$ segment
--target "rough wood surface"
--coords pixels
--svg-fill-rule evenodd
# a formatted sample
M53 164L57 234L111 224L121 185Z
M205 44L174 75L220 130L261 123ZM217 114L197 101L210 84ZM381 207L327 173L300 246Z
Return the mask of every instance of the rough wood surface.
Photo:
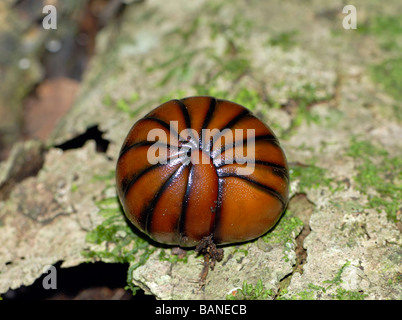
M401 76L390 71L401 67L401 34L395 13L402 10L400 1L355 1L358 15L358 30L342 29L342 1L310 1L308 6L297 1L233 1L229 6L226 1L181 0L162 5L157 0L149 0L141 3L129 5L119 21L108 26L98 35L96 54L81 86L73 107L47 142L44 165L37 175L26 179L15 186L6 200L0 203L0 293L31 283L42 274L44 267L63 261L62 267L74 266L85 261L130 262L129 285L138 286L159 299L226 299L227 295L240 298L295 299L401 299L401 162L402 138L400 88ZM197 282L203 260L190 249L184 258L171 255L171 249L148 241L127 225L116 198L113 173L117 155L123 139L134 122L152 108L169 99L202 94L212 95L236 101L248 107L275 130L283 145L291 167L291 200L288 210L274 229L259 239L240 245L224 247L225 257L208 276L205 287L200 290ZM77 149L63 151L54 147L81 135L96 126L110 143L105 154L97 151L92 141ZM244 280L256 289L261 282L264 290L245 292ZM12 167L9 162L3 162L2 168Z

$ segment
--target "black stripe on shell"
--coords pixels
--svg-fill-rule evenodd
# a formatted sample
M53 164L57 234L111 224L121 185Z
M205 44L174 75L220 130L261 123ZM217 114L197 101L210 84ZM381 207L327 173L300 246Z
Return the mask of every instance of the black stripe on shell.
M219 229L221 212L223 191L222 193L224 180L218 177L218 190L215 211L214 225L213 226L212 231L214 242L218 244L219 243L221 242L221 237L215 231Z
M241 145L246 146L248 142L248 138L246 138L240 141L235 141L232 143L224 145L221 149L215 152L211 152L213 153L212 157L214 160L220 155L226 151L234 148ZM279 147L279 143L276 137L272 135L261 135L263 136L259 136L255 137L255 142L262 141L268 141L272 144Z
M201 130L201 131L199 134L200 138L199 139L199 149L202 150L203 150L204 144L203 137L202 133L204 129L208 126L212 118L214 112L216 108L217 103L217 99L212 97L210 97L210 103L206 116L205 116Z
M178 233L180 241L180 243L186 238L185 225L186 216L189 198L191 191L192 186L194 182L194 168L195 168L190 162L189 167L190 165L190 171L188 176L186 190L185 195L183 200L182 209L178 225Z
M271 170L272 173L282 178L283 179L289 180L289 176L288 171L284 166L271 162L264 161L260 160L256 160L252 161L249 161L244 164L248 165L249 164L261 166L265 167ZM217 173L219 176L219 173L220 169L227 165L231 165L231 163L228 164L222 163L221 164L216 166ZM238 163L235 161L237 160L233 161L233 164L237 164L242 165Z
M131 188L136 182L137 180L147 173L162 166L167 165L176 165L183 160L179 157L180 158L175 158L171 160L168 160L166 164L158 163L156 164L146 168L141 171L137 173L133 176L129 178L124 178L122 182L122 190L125 198L126 198Z
M245 109L236 116L220 129L221 133L224 129L229 129L239 121L247 115L251 114L249 113L251 112L247 109Z
M162 120L158 118L154 117L147 117L138 121L137 123L138 125L138 122L148 120L153 121L158 123L164 127L169 131L169 133L174 135L177 137L178 137L178 133L172 128L171 128L169 124ZM147 141L143 141L135 143L131 145L126 144L122 146L122 147L119 154L119 158L121 157L123 153L124 153L131 148L136 146L137 145L143 144L145 145L149 142L152 142L146 140ZM151 143L155 143L155 141L151 141L153 142Z
M210 122L212 118L212 116L216 108L217 103L217 99L212 97L210 97L210 103L206 116L205 116L201 130L206 128Z
M283 210L285 208L286 204L286 203L282 196L279 192L272 188L254 180L246 176L243 176L230 173L224 173L219 175L220 178L223 178L232 177L244 180L260 188L271 195L276 198L281 202Z
M177 102L181 110L185 120L186 126L186 128L191 128L191 121L189 113L186 105L181 100L177 100L176 98L175 102Z
M232 119L226 124L221 128L219 129L219 133L218 133L214 136L212 140L213 142L217 141L217 139L225 133L225 129L229 129L243 118L249 114L250 114L250 111L246 109L245 109Z
M144 229L146 233L151 234L152 216L153 218L154 210L160 198L163 194L166 189L180 176L186 166L185 165L181 165L177 170L173 172L169 178L168 178L155 195L153 199L141 214L140 217L141 217L141 221L145 221L145 224Z
M183 101L175 99L173 101L177 102L180 108L185 120L186 125L186 129L192 129L191 120L191 118L188 110L186 105ZM196 138L192 135L192 131L189 132L190 136L190 140L188 141L187 137L185 137L186 142L189 142L190 144L193 148L197 148L198 146L198 142L194 139Z
M179 151L181 147L177 147L164 142L154 141L143 141L141 142L135 143L131 145L125 146L121 149L118 160L120 160L121 157L130 150L134 149L138 147L145 146L149 146L153 145L159 147L165 147L170 150L175 150Z

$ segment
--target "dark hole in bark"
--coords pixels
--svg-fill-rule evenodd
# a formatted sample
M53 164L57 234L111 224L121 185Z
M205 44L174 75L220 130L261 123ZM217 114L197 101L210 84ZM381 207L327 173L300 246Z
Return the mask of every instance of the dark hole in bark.
M76 149L80 148L89 140L94 140L96 143L96 148L97 152L106 153L109 145L110 141L103 138L104 132L99 130L98 126L95 126L88 128L86 132L59 145L54 147L64 150Z
M44 289L43 282L49 283L45 278L51 273L46 272L30 286L22 286L17 289L9 291L2 295L3 300L146 300L155 300L153 296L147 295L141 290L137 290L136 295L133 296L131 291L123 289L127 284L127 272L129 265L120 263L105 263L101 262L81 264L75 267L67 268L60 268L61 262L54 264L56 277L56 289Z

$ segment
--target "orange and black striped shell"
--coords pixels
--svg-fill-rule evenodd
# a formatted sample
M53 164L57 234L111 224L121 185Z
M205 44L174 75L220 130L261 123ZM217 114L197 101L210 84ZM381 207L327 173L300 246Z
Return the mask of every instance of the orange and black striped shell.
M116 176L118 195L128 219L139 229L160 243L175 244L185 247L195 246L203 237L212 235L214 243L219 244L240 242L253 239L266 233L279 219L287 204L289 180L286 157L271 129L251 114L249 110L236 103L211 97L201 96L168 101L153 110L133 125L124 142L118 158ZM254 129L255 147L253 157L247 153L247 129ZM161 148L155 153L155 157L164 155L168 161L150 162L151 146ZM248 162L254 168L251 174L239 174L239 168L245 168ZM160 135L158 139L149 139L149 134L153 128L166 135ZM242 163L236 158L239 153L247 154ZM239 132L238 136L231 140L229 136L231 132ZM203 136L204 129L218 129ZM188 161L183 161L185 155Z

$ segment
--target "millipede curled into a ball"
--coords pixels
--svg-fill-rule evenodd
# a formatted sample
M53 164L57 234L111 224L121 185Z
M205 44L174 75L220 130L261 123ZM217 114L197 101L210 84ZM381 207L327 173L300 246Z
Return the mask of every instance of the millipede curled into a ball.
M116 174L117 192L127 217L136 227L157 242L185 247L199 246L206 239L215 245L235 243L254 239L262 235L275 225L285 209L288 199L289 175L286 157L273 131L244 107L236 103L211 97L201 96L168 101L154 109L133 125L124 141L118 158ZM165 156L167 161L155 163L149 159L150 149L156 145ZM253 129L254 151L251 158L247 151L247 129ZM165 133L166 141L148 140L150 131L155 129ZM249 163L254 168L250 174L239 174ZM245 155L246 162L237 161L237 154ZM211 132L206 138L204 132ZM171 123L176 124L173 131ZM229 139L230 132L233 138Z

